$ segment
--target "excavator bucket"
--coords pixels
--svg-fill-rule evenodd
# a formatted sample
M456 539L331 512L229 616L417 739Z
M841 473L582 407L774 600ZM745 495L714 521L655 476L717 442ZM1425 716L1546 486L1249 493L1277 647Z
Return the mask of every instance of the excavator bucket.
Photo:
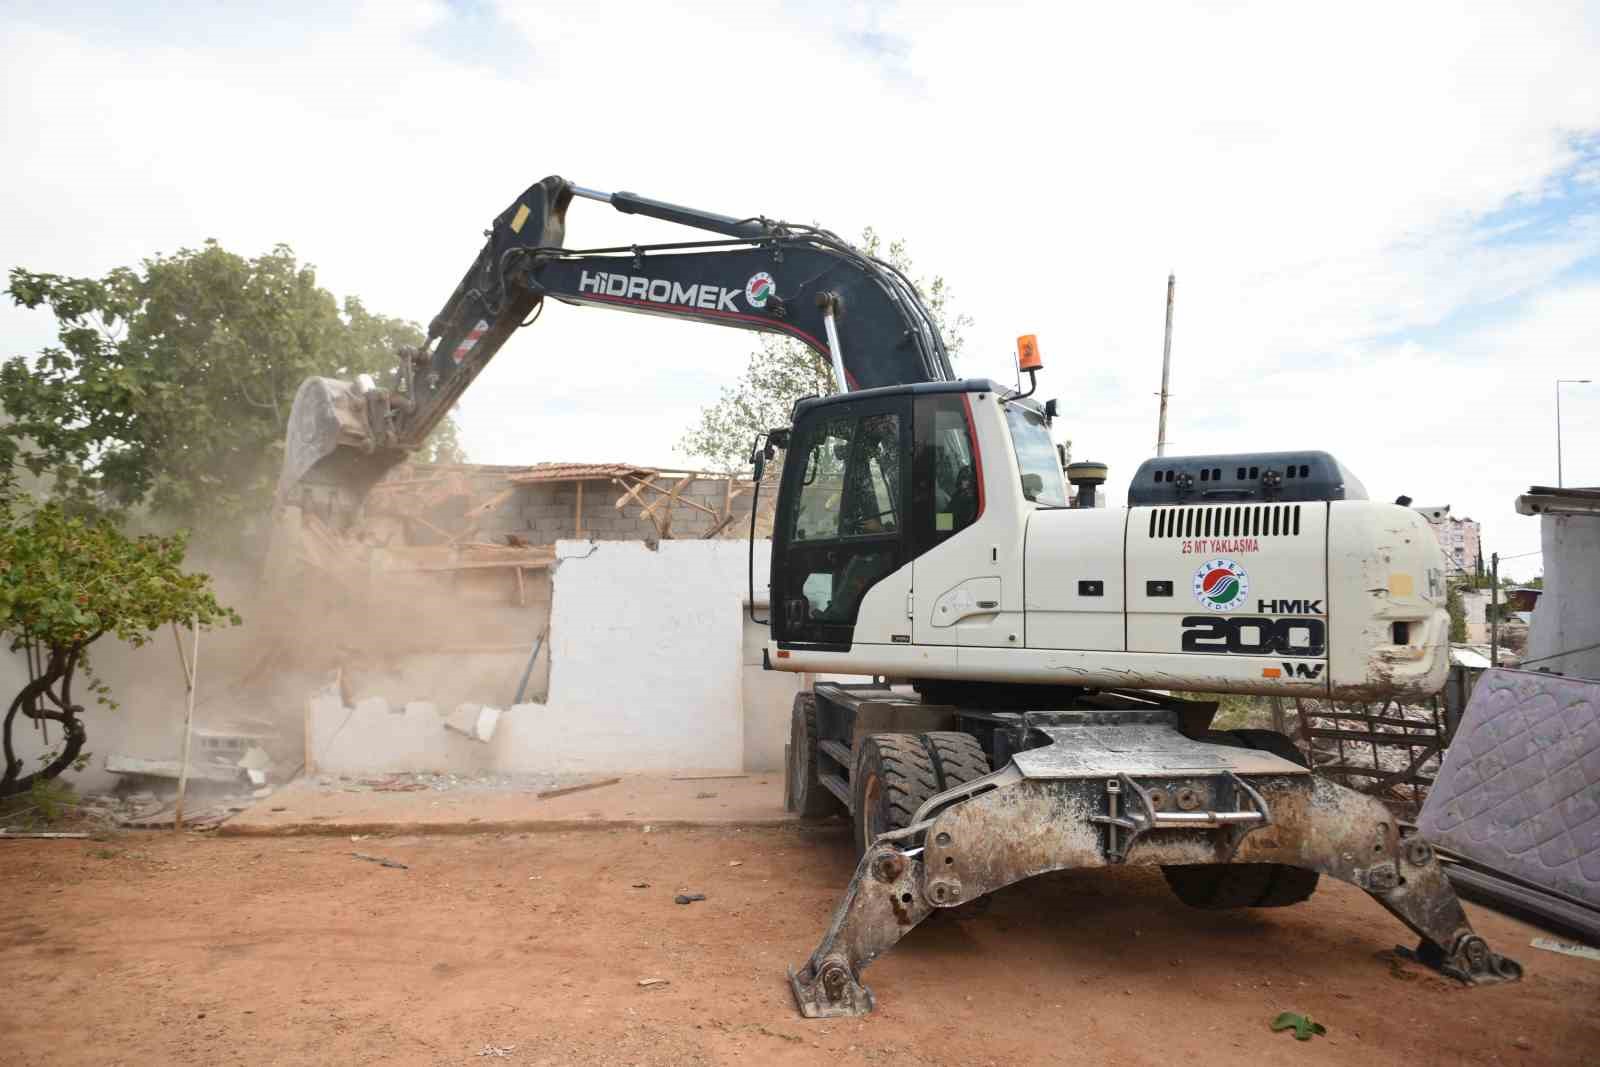
M1271 752L1194 741L1180 731L1177 720L1153 714L1130 726L1093 713L1055 713L1039 729L1048 743L1019 753L997 772L929 798L906 828L883 834L867 848L820 944L789 981L804 1017L862 1016L874 1008L874 995L862 982L862 968L903 938L936 909L958 907L1008 885L1051 871L1115 865L1162 865L1170 880L1226 874L1239 886L1280 865L1328 875L1358 886L1421 938L1413 958L1468 984L1518 980L1522 968L1492 951L1470 926L1432 848L1375 799L1337 785Z

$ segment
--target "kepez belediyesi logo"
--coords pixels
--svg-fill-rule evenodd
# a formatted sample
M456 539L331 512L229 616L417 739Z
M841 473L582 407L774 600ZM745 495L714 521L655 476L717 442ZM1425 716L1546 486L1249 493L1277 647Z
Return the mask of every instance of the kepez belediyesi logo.
M1249 589L1248 573L1241 565L1231 559L1217 558L1206 562L1199 566L1194 574L1193 587L1194 596L1200 604L1209 610L1220 612L1233 610L1246 600Z
M764 272L758 272L749 279L745 288L745 296L747 301L752 308L759 309L764 308L771 297L775 295L775 281L770 273Z

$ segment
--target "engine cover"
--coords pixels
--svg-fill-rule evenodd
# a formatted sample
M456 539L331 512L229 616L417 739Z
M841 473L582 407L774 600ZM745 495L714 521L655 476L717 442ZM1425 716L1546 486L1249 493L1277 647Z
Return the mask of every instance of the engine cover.
M1146 460L1137 470L1128 490L1129 505L1171 505L1220 503L1236 501L1324 501L1369 499L1361 482L1329 453L1318 451L1282 452L1165 457Z

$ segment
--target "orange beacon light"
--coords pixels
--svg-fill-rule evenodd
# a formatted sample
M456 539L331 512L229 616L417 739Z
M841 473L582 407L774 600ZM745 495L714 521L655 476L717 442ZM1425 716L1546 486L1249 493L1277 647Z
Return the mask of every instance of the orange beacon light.
M1033 372L1042 369L1042 360L1040 354L1036 335L1029 334L1017 337L1018 367L1020 371Z

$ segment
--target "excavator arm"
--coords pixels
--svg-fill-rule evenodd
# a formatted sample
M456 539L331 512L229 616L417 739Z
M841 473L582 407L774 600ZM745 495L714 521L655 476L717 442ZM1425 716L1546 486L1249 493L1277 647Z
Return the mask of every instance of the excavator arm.
M839 391L955 378L937 326L910 280L891 266L819 228L756 218L737 219L622 193L596 193L553 175L535 183L494 219L483 248L428 328L427 341L417 349L402 350L395 381L385 388L372 381L346 384L313 378L302 385L291 416L280 498L307 476L363 489L421 444L513 333L537 317L546 298L793 336L831 362ZM603 201L619 211L682 224L717 236L694 241L588 249L565 248L566 213L574 197Z

